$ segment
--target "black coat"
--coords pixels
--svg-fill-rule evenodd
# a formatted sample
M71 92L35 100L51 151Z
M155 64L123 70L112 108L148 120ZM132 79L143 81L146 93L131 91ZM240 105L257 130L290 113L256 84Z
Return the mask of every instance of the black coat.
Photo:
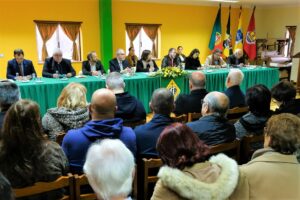
M189 95L183 94L179 95L176 101L175 102L175 108L174 113L177 115L186 114L188 113L199 112L197 113L201 112L201 108L202 106L201 101L205 96L208 92L207 93L206 89L199 89L195 90L192 90Z
M113 71L120 72L121 70L121 69L119 65L119 63L117 59L118 58L115 58L109 61L109 66L110 72L115 72ZM127 60L123 60L122 62L123 68L123 70L130 66Z
M193 59L195 58L189 57L188 56L185 60L185 69L193 70L197 70L198 67L201 67L201 62L200 64L199 58Z
M168 67L168 66L173 66L176 67L180 65L180 59L177 57L176 56L173 60L173 62L172 61L171 59L168 55L164 57L161 64L161 68ZM173 64L173 65L171 64L173 63Z
M16 73L19 73L20 76L21 74L18 63L17 63L16 59L11 59L13 60L8 61L7 68L7 73L6 75L7 79L15 79ZM24 76L31 75L34 73L36 74L36 72L33 65L32 61L24 59L23 62L23 74Z
M149 72L150 65L147 65L145 69L142 61L143 60L139 60L138 59L137 64L136 72ZM155 61L153 60L152 60L154 68L154 71L157 71L158 69L158 67Z
M237 59L235 55L233 54L231 55L227 58L227 63L231 65L238 65L242 63L245 64L245 59L243 55L240 59Z
M56 73L57 70L59 73L60 74L64 74L71 73L73 77L74 75L75 77L76 73L74 69L71 64L71 61L63 58L60 64L59 64L55 61L54 61L53 57L51 57L46 59L43 67L42 76L45 77L51 78L54 76L52 75Z
M281 105L278 109L275 110L274 114L289 113L294 114L296 115L300 113L300 99L294 99L290 101Z
M90 65L89 61L83 61L82 64L82 73L85 75L92 75L91 69L91 65ZM99 71L100 70L103 75L105 73L104 68L100 60L99 59L96 63L96 71Z
M245 95L244 94L241 90L239 85L238 85L228 88L224 93L226 94L230 101L230 108L238 107L242 107L246 105L245 99Z

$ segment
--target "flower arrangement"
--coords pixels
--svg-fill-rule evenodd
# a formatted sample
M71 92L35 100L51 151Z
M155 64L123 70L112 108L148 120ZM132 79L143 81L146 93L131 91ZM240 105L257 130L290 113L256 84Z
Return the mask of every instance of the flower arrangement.
M162 77L167 78L174 78L187 74L187 72L177 67L164 67L166 68L162 68L161 71Z

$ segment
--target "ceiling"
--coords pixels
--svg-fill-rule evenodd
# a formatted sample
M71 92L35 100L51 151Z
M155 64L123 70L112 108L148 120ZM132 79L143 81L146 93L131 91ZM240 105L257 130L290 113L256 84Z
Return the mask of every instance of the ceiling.
M218 5L220 1L224 5L229 4L233 6L235 5L240 6L238 5L248 6L246 5L251 6L255 5L259 7L266 7L283 6L300 5L300 0L123 0L121 1L141 2L157 3L170 4L175 4L194 5Z

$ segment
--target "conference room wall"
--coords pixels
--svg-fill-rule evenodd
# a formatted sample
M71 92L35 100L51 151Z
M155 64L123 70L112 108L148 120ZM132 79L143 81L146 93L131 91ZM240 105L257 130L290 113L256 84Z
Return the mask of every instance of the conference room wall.
M113 0L112 3L113 29L113 47L114 51L118 48L126 48L125 39L125 23L149 23L162 24L161 29L161 47L160 58L167 54L169 48L181 45L184 47L184 52L187 56L193 48L199 48L201 53L200 54L201 63L204 63L205 59L210 53L208 46L213 26L218 10L218 6L197 6L189 5L167 4L146 3L140 2L129 2L118 0ZM234 40L238 25L239 7L233 7L231 14L231 30L233 34L233 40ZM243 11L243 32L246 32L252 10L246 7ZM228 16L228 7L222 7L222 32L225 33ZM160 66L161 61L160 59L157 61Z
M294 53L300 52L300 5L296 6L292 6L270 7L266 7L258 8L256 16L257 34L257 38L284 38L286 29L285 26L289 26L293 25L297 26L296 35L296 40L294 49ZM294 59L293 62L291 77L292 80L297 81L298 67L299 59Z
M83 21L81 29L82 31L83 59L86 59L86 54L90 51L95 49L99 55L100 44L99 17L99 11L98 0L17 0L1 0L0 13L0 54L4 54L4 58L0 58L0 78L4 78L6 75L6 71L7 61L13 58L13 50L16 48L22 48L25 52L25 58L32 60L39 76L41 75L42 68L43 64L38 64L37 48L35 28L34 20L72 21ZM81 63L72 63L78 73L81 68Z

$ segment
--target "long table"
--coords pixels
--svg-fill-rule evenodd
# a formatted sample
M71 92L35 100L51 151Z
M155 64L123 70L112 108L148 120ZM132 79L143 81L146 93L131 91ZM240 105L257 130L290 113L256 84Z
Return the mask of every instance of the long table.
M17 82L20 88L22 99L31 99L37 102L40 106L42 116L48 109L56 106L57 99L64 87L71 82L75 82L83 84L87 89L87 100L90 101L93 92L98 89L105 87L105 79L91 76L84 78L78 78L74 77L66 80L46 78L40 79L44 82L38 83L35 81L30 81L25 83L21 82ZM161 87L165 87L169 80L162 78L159 76L153 77L149 77L147 73L136 73L135 75L130 77L124 76L127 91L138 98L143 104L147 112L149 112L149 101L154 90ZM267 68L243 68L242 70L244 74L244 80L241 86L242 90L245 92L247 88L259 83L264 84L270 89L274 84L278 82L279 73L277 69ZM217 70L206 70L202 71L206 74L206 87L208 91L223 91L226 89L225 84L226 79L229 69L219 69ZM179 80L178 86L181 90L181 93L189 93L189 87L187 76L175 79L175 83ZM189 74L194 71L188 71Z

